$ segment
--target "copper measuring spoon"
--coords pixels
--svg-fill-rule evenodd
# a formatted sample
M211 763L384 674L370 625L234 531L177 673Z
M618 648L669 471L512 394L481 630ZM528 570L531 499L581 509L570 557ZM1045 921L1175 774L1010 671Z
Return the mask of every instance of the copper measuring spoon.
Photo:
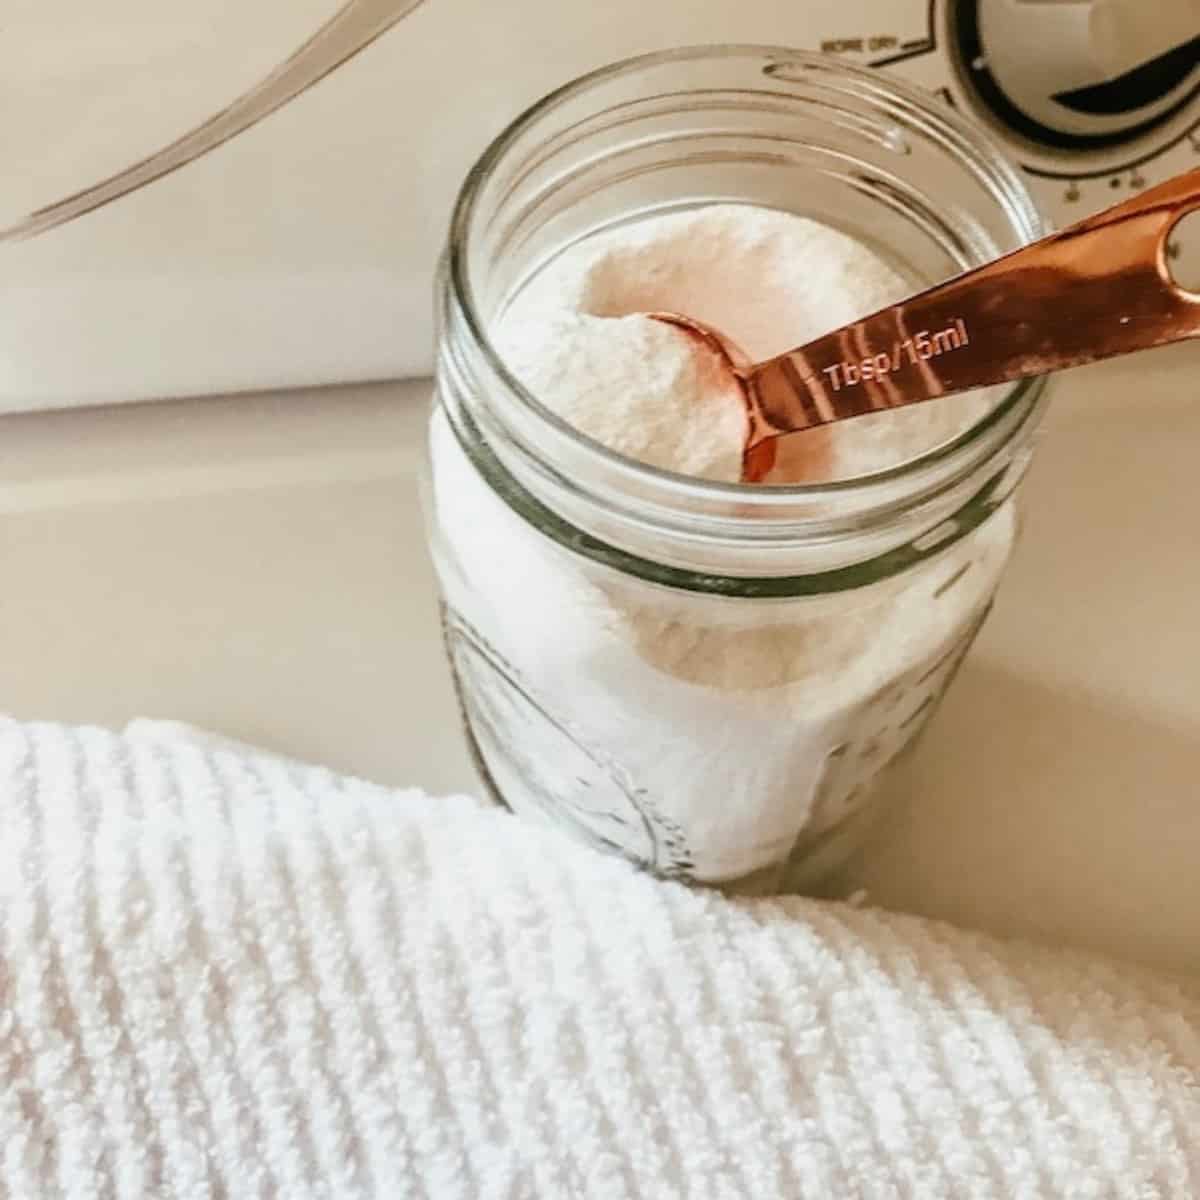
M1200 336L1200 294L1180 287L1168 271L1167 236L1182 217L1200 208L1199 168L1169 180L1103 212L790 351L759 363L750 363L738 347L718 331L678 313L656 312L651 317L679 326L720 354L738 380L746 402L747 428L742 475L744 482L762 482L774 464L776 439L783 435L983 386L1012 381Z

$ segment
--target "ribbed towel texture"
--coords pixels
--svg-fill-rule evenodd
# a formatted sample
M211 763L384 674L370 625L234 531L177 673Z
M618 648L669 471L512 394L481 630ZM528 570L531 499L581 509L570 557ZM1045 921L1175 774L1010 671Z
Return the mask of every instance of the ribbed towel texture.
M0 1195L6 1198L327 1198L763 1200L776 1197L1194 1197L1200 1195L1200 997L1162 978L1077 955L1000 942L909 917L797 899L737 901L644 877L626 865L465 798L433 800L225 746L195 744L153 725L127 734L0 721Z

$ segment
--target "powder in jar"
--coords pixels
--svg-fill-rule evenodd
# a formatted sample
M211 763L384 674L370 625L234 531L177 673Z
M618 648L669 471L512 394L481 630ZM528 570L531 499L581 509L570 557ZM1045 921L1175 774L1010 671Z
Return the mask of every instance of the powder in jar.
M715 352L681 330L644 315L656 311L678 311L726 334L754 361L765 360L904 297L914 288L866 245L826 225L777 210L732 204L717 205L628 225L577 244L555 260L513 299L494 333L496 344L517 376L540 401L593 439L642 462L697 477L734 482L740 478L744 410L738 386ZM783 440L774 482L805 482L867 474L909 459L957 434L981 414L986 402L974 395L877 415Z
M714 882L745 877L783 861L800 837L818 836L865 803L881 771L915 736L978 625L1012 544L1014 520L1009 506L944 554L873 586L820 596L748 600L656 587L575 554L520 518L480 477L439 410L432 425L434 501L445 549L438 557L454 661L476 741L495 784L513 808L548 816L666 872ZM587 435L632 458L702 478L731 481L739 477L744 422L740 394L711 351L676 329L638 314L658 310L679 311L724 331L754 360L769 357L902 297L913 288L872 250L842 232L790 214L743 205L715 205L626 225L575 244L545 266L513 298L490 334L511 369L540 402ZM983 413L989 398L972 394L804 433L778 461L788 480L847 478L897 465L957 435Z

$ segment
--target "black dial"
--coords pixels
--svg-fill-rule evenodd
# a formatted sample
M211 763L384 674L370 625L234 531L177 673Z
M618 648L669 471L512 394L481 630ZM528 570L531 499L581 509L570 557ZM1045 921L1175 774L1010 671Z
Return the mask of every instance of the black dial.
M1036 0L953 0L949 9L950 40L969 93L988 117L1030 142L1056 150L1083 151L1106 148L1134 140L1169 119L1200 92L1200 0L1175 0L1167 6L1138 0L1104 0L1067 4Z

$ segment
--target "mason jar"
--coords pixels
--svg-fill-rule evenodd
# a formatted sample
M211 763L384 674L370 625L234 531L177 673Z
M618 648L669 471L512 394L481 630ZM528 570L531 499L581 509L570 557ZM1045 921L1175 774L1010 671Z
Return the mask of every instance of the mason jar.
M867 475L794 486L729 485L680 476L624 458L571 428L515 377L492 341L496 323L519 290L567 246L621 224L715 202L756 204L812 217L869 245L918 289L1042 236L1043 224L1022 180L984 133L932 97L892 79L824 57L783 48L719 46L648 55L600 70L546 97L503 131L470 172L456 203L437 285L439 335L426 502L429 535L441 591L446 646L468 737L482 777L501 803L667 876L755 892L810 889L855 846L886 797L889 773L926 728L988 612L1016 533L1015 497L1043 406L1040 379L994 390L967 427L907 460Z

